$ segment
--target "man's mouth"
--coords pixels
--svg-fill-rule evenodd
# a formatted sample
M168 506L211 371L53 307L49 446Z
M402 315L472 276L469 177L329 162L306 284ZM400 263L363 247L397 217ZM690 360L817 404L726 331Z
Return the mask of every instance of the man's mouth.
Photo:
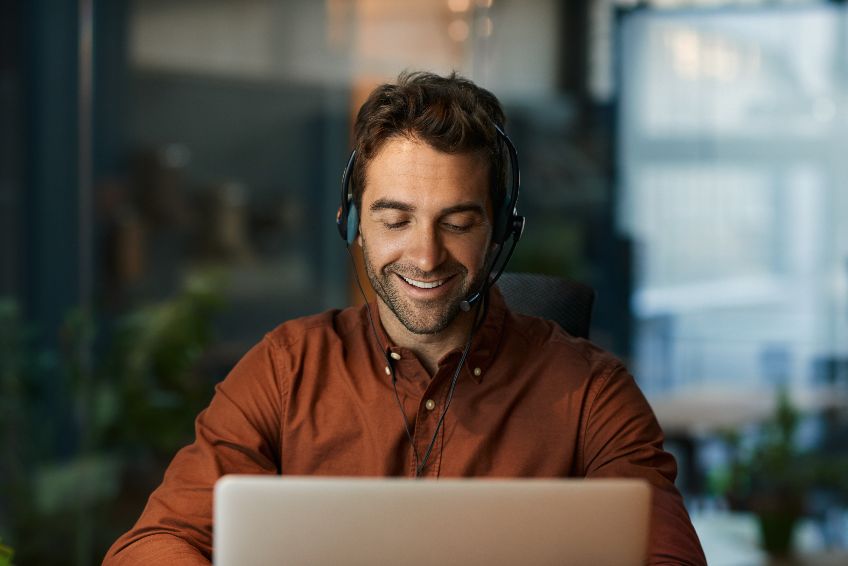
M406 277L402 275L398 274L405 282L417 288L424 289L431 289L439 287L449 280L450 277L438 280L430 281L422 281Z

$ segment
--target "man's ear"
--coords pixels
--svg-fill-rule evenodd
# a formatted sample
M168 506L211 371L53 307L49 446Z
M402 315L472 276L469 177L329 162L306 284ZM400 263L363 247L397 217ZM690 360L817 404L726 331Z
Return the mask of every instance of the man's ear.
M361 232L361 229L360 229L357 234L356 241L359 245L361 248L363 245L364 239Z

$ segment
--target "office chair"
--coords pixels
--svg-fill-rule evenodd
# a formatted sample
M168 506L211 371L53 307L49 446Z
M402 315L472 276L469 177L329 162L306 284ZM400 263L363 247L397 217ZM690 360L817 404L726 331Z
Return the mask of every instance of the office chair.
M518 313L549 319L557 323L570 334L577 337L588 338L595 295L595 291L587 285L553 276L528 273L514 273L504 272L497 283L509 308Z

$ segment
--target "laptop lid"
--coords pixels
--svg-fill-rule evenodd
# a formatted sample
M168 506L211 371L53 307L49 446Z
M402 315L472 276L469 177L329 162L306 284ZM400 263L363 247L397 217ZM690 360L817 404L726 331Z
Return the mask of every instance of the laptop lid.
M646 481L629 479L505 480L473 479L417 480L401 478L364 479L235 475L223 477L216 483L214 505L214 562L217 566L290 564L329 565L365 565L384 564L416 566L434 564L486 565L549 564L635 565L645 563L650 511L650 488Z

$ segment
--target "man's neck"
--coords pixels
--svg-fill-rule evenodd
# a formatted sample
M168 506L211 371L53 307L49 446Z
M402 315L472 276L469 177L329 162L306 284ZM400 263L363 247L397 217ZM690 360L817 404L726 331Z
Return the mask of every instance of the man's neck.
M378 299L377 303L383 328L394 343L398 346L413 351L432 377L438 369L438 362L444 355L453 350L464 346L475 318L479 313L479 309L475 308L468 312L460 312L447 328L436 334L417 334L410 331L400 322L388 306Z

